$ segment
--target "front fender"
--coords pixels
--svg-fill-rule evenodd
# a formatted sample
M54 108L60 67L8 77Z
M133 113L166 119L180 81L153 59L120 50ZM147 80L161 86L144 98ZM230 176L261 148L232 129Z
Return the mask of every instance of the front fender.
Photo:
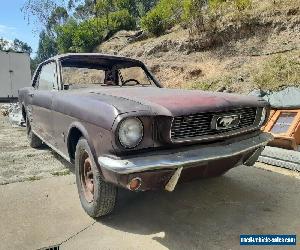
M82 135L87 141L93 155L94 159L96 159L96 153L95 149L88 132L84 125L81 122L77 121L70 125L68 129L67 144L68 150L70 147L70 142L71 142L70 138L72 130L75 129L79 130Z
M112 153L111 136L111 131L106 130L98 126L79 121L75 121L68 127L67 143L68 151L71 147L70 146L71 141L70 138L72 134L73 129L74 129L78 130L85 139L86 139L92 153L93 158L96 165L100 173L102 173L101 168L99 164L97 158L98 160L99 155L110 153ZM69 153L70 155L70 150Z

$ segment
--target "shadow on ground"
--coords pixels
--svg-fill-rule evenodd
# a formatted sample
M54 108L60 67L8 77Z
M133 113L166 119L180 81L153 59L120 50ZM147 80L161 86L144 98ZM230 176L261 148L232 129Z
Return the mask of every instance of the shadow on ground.
M75 170L74 165L69 162L60 155L53 150L51 149L47 146L45 146L49 149L47 150L51 150L52 155L62 164L72 173L75 174Z
M179 185L173 193L162 192L130 193L122 190L119 194L119 205L113 214L98 221L112 228L126 232L144 235L154 235L153 239L169 249L222 249L239 248L239 234L284 233L295 233L299 228L295 221L295 217L299 210L293 211L288 215L286 199L291 199L291 193L289 198L284 197L284 187L291 179L287 177L249 167L236 168L220 178L201 180ZM296 197L299 193L299 182L295 182L297 188ZM299 206L299 198L295 201Z
M102 235L116 234L111 229L127 233L149 237L168 249L240 249L239 238L240 234L300 234L300 227L298 217L300 213L300 183L298 179L251 167L240 166L230 171L222 177L210 179L204 179L178 185L174 192L159 191L155 192L134 193L124 190L119 190L116 210L112 214L96 221L100 227L93 226L75 240L73 244L81 244L90 238L94 240L103 248L109 241L109 237L103 243ZM74 167L57 154L53 152L54 157L67 167L74 174ZM144 243L140 237L131 237L127 239L136 240L136 249L143 249ZM89 230L93 230L92 237ZM117 234L122 235L126 238L126 234Z

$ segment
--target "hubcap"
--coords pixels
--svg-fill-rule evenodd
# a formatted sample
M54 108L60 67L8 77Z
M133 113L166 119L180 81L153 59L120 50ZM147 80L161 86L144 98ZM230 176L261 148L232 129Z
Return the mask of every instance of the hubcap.
M92 167L92 162L87 152L85 152L82 157L81 161L81 167L80 165L81 171L81 181L84 193L85 198L88 202L92 202L94 198L94 181Z

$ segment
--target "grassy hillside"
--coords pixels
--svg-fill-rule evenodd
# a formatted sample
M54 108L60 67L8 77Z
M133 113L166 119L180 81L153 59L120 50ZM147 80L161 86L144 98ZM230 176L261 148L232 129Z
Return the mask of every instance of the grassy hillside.
M244 9L233 8L230 4L225 3L212 11L204 12L203 18L205 26L202 30L187 23L178 25L167 31L163 36L153 37L145 33L141 35L137 32L121 31L107 41L98 46L94 51L109 53L114 53L137 58L144 61L152 70L164 85L169 87L214 90L225 90L235 92L246 93L254 89L275 90L289 85L300 86L300 0L253 0L251 5Z

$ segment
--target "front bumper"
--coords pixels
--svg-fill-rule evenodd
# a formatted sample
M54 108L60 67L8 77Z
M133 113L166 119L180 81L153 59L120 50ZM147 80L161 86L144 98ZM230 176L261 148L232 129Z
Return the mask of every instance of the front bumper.
M178 149L160 153L158 152L150 154L131 157L124 157L120 158L112 156L102 156L97 159L101 167L111 172L118 174L127 174L138 173L146 171L169 169L176 169L178 168L202 163L232 157L254 150L258 149L267 145L267 143L273 139L272 135L268 133L261 133L250 138L244 139L227 144L217 143L206 145L197 146L178 152Z

